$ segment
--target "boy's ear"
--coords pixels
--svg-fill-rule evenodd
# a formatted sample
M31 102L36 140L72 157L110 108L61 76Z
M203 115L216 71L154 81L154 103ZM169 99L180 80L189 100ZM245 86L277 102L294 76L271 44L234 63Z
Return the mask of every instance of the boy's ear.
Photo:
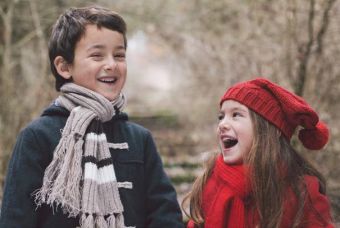
M61 56L57 56L54 60L54 65L59 75L63 77L65 79L70 79L72 75L71 76L70 67L66 60Z

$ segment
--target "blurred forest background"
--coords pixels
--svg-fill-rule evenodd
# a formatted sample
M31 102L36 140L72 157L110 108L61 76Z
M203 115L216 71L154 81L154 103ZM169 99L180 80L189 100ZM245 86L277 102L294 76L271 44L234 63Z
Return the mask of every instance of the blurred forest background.
M335 0L189 0L143 0L135 1L113 0L0 0L0 202L8 162L18 133L29 121L38 116L57 94L54 90L54 81L49 69L47 46L50 28L60 13L68 7L96 4L108 7L118 12L126 19L128 26L128 80L124 90L128 100L127 111L133 120L139 122L152 130L168 173L176 187L180 202L185 193L189 190L193 179L201 170L201 165L206 154L216 150L215 130L217 125L218 102L227 87L236 82L258 76L268 77L304 97L318 112L323 120L330 126L331 140L323 151L313 152L305 151L297 140L293 140L294 145L324 174L328 182L328 193L331 199L334 217L340 222L340 140L340 44L340 2Z

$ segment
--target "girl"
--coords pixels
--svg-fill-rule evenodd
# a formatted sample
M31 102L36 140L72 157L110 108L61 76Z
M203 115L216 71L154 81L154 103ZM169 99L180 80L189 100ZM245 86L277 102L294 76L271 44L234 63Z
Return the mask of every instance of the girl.
M183 204L190 202L190 212L185 214L190 218L188 228L200 227L211 228L234 227L257 227L261 228L274 227L334 227L331 222L330 207L326 194L325 180L319 172L293 149L289 142L296 128L300 125L298 137L306 149L317 150L322 149L327 142L329 135L327 127L319 119L317 114L304 100L281 87L263 78L256 79L237 84L226 91L220 102L220 113L217 134L221 152L207 161L205 172L195 182L192 190L184 199Z

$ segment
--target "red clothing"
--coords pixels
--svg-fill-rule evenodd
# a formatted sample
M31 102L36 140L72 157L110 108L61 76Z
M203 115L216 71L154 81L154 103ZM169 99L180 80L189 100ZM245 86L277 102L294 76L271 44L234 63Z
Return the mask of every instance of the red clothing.
M249 193L248 188L245 182L245 169L243 165L230 166L224 163L222 156L219 156L211 176L207 182L203 192L202 207L205 218L205 228L218 228L235 227L239 228L246 227L256 227L258 224L254 220L256 221L256 216L244 207L244 201ZM312 176L305 176L305 180L310 200L307 200L304 210L304 214L302 218L300 227L307 228L319 228L323 227L331 228L335 226L331 224L330 206L327 197L319 192L319 183L316 177ZM296 198L292 191L287 191L287 199L284 203L284 211L281 226L282 228L291 227L296 211ZM189 221L187 228L195 228L193 221Z

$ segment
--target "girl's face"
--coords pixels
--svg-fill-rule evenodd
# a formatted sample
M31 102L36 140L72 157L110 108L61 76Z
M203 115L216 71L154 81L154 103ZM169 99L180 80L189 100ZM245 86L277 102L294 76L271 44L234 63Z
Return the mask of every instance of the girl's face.
M247 107L236 101L232 100L225 100L222 105L219 116L219 122L217 130L217 134L218 140L221 150L223 157L225 163L231 165L242 164L244 155L246 155L250 150L252 146L254 136L254 132L253 125L249 111Z

